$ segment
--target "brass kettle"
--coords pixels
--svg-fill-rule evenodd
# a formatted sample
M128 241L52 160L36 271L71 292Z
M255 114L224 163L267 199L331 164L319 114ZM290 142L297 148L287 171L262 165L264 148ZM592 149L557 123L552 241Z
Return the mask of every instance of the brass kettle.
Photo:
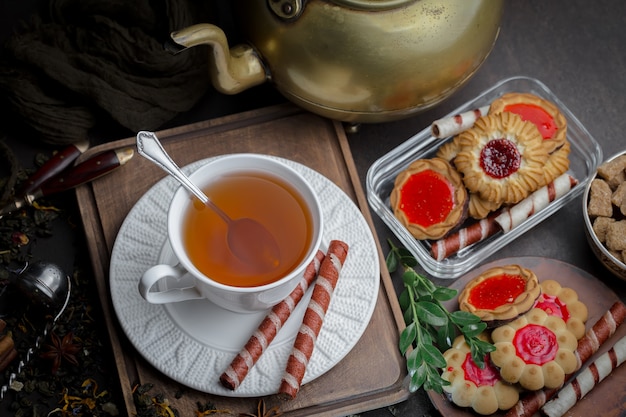
M200 24L188 27L171 34L172 39L180 50L199 45L210 45L209 71L214 88L225 94L235 94L256 85L269 81L289 100L310 111L329 118L352 123L384 122L404 118L432 107L451 95L474 74L488 55L497 39L503 6L503 0L234 0L233 5L234 14L243 35L250 43L229 47L225 33L213 24Z

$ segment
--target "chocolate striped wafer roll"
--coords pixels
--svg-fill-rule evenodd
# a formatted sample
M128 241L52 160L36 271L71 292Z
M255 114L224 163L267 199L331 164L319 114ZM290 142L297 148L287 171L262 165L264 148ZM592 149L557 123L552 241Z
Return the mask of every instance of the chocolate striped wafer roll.
M558 392L557 396L546 403L542 408L542 414L551 417L560 417L564 414L606 377L626 360L626 336L615 343L613 347L606 352L577 375L577 376Z
M555 200L561 197L571 190L579 181L567 174L563 174L550 183L540 188L518 203L514 205L495 212L487 217L433 243L431 247L431 256L438 261L440 261L469 246L485 239L500 231L507 233Z
M518 203L504 211L495 219L502 229L504 233L507 233L536 213L548 206L552 202L561 197L571 190L579 182L574 178L566 173L558 177L550 183L538 189Z
M302 324L296 338L292 352L289 357L279 390L279 394L285 398L293 399L299 390L309 361L314 349L317 337L320 331L342 268L348 253L349 248L346 243L338 240L332 240L325 258L320 267L319 275L314 287L312 296L304 316Z
M440 261L473 244L481 241L491 236L501 230L500 225L494 220L500 213L498 210L487 217L459 230L452 234L434 242L431 247L431 256L438 261Z
M605 342L614 334L616 330L623 322L626 317L626 305L617 300L611 307L594 325L579 342L575 354L578 360L577 371L600 347ZM556 395L559 389L545 389L531 392L519 401L512 409L507 412L506 417L531 417L548 401ZM572 376L572 374L566 375L566 380Z
M434 137L439 139L456 135L472 127L477 119L487 114L489 111L490 106L484 106L479 108L455 115L436 120L431 125L431 132Z
M263 320L242 349L233 360L220 377L220 381L223 386L231 390L236 390L259 359L274 339L277 334L288 319L304 295L317 276L322 262L325 256L323 252L318 250L312 262L308 265L298 286L283 300L274 306L268 314Z

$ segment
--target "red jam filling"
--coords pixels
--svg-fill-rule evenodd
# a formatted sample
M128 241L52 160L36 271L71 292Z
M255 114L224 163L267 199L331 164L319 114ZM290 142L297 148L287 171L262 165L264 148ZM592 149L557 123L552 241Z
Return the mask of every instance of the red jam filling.
M493 178L499 179L507 177L518 171L521 164L521 156L516 145L508 139L501 138L490 140L482 149L480 155L480 165L482 170L488 175Z
M529 364L542 365L555 359L558 348L557 339L555 334L546 327L534 324L529 324L518 330L515 335L512 342L516 350L517 354L525 363Z
M566 321L569 319L570 315L566 305L557 297L552 295L542 294L534 307L539 308L543 310L550 315L559 317Z
M454 191L447 179L435 171L427 169L416 173L410 176L403 186L401 192L400 208L404 212L411 223L426 227L443 222L447 217L453 208L454 204Z
M483 386L494 386L497 381L500 380L500 376L499 372L491 363L487 355L485 355L485 365L483 369L479 368L472 359L471 354L468 352L462 366L465 380L472 382L478 387Z
M518 296L524 292L526 285L525 280L518 275L504 274L500 274L489 278L483 281L471 289L468 300L469 303L479 309L491 310L506 304L513 303Z
M552 138L558 129L553 117L541 107L533 104L518 103L505 106L504 111L514 113L520 116L525 121L529 121L536 125L544 140Z

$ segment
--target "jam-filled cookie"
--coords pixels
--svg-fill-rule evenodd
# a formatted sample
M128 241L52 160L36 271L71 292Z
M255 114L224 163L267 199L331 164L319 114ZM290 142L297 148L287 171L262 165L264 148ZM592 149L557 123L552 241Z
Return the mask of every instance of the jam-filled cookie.
M545 311L550 315L554 315L564 320L566 324L567 329L571 331L577 339L581 339L585 334L585 323L588 317L588 310L585 304L579 300L577 292L571 288L563 287L556 280L545 280L540 283L542 291L534 307L539 308Z
M516 265L501 266L491 268L469 281L459 295L459 306L460 310L469 312L474 314L487 323L488 327L492 328L511 321L530 310L539 296L541 291L537 276L532 270Z
M461 178L457 171L446 161L440 158L416 160L397 176L390 197L390 203L394 214L416 239L438 239L443 237L465 220L467 215L468 194Z
M489 110L489 114L505 112L511 112L519 115L523 120L531 122L536 125L543 138L543 145L548 153L550 153L561 147L566 142L567 121L556 105L542 98L530 93L507 93L492 102Z
M470 192L478 193L483 199L496 203L517 203L545 183L543 168L548 159L548 154L542 145L543 140L534 123L524 121L516 114L505 112L485 116L478 119L473 127L459 134L455 139L459 149L454 161L455 168L462 174L464 183Z
M470 407L477 413L483 415L490 415L499 410L508 410L516 404L519 398L519 392L518 388L502 380L498 370L491 363L488 355L485 359L485 364L483 368L478 367L472 359L470 348L465 341L464 336L458 336L454 341L451 348L443 354L447 364L441 377L451 384L442 388L450 401L460 407ZM488 342L487 334L483 333L477 337Z
M504 380L510 383L519 383L524 388L530 390L537 390L543 388L558 388L564 383L565 375L574 372L577 366L575 351L577 347L577 338L568 330L564 321L557 316L549 315L542 309L534 308L524 315L510 323L494 329L491 336L496 350L491 353L491 360L500 370L500 374Z

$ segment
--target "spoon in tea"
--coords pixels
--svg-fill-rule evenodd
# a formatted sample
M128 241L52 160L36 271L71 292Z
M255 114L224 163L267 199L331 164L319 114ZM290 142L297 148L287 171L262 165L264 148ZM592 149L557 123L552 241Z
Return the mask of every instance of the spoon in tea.
M138 153L147 159L156 164L177 180L179 183L222 218L227 224L227 243L232 253L242 261L247 262L257 267L267 270L279 266L280 251L274 236L264 226L254 219L248 218L233 219L214 203L208 197L203 191L194 184L176 164L162 146L154 132L140 131L137 135L137 143Z

